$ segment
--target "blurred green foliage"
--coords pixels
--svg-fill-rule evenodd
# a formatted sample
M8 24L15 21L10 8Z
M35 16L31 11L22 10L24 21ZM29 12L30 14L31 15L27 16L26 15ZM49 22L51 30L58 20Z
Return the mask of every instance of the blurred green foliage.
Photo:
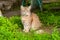
M45 11L41 13L39 12L37 12L37 14L42 22L44 24L48 26L51 25L57 26L55 25L60 26L60 12L58 11L59 12L49 11Z
M53 3L43 4L43 8L47 10L51 10L49 9L56 7L60 7L60 2L56 3Z
M60 35L56 28L54 28L54 32L53 30L52 34L46 34L48 33L42 34L37 34L33 32L25 33L21 31L17 30L22 27L23 27L22 23L21 22L21 18L18 16L12 16L14 17L10 17L9 19L5 17L0 17L0 40L58 40L56 39L60 40ZM54 16L53 17L54 19ZM42 18L43 18L43 17L42 16ZM44 17L44 19L45 19L45 18Z

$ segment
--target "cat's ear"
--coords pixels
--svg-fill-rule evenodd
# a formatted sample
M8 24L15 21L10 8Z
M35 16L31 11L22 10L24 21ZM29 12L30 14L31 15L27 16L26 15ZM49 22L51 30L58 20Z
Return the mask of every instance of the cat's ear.
M1 9L0 12L0 16L3 16L2 13Z
M31 9L31 5L30 4L29 9Z
M21 4L21 8L25 8L22 6Z
M1 10L0 9L0 14L2 14Z

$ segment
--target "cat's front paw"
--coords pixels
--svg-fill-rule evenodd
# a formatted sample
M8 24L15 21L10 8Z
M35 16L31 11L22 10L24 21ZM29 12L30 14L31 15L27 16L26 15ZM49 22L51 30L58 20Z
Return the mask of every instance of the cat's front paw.
M36 33L40 34L44 33L44 30L37 30Z

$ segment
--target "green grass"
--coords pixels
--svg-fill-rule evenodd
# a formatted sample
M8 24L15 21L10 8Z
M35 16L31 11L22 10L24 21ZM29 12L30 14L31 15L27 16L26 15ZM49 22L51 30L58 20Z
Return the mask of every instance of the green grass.
M52 25L56 26L60 26L60 12L56 12L50 11L44 11L43 13L37 12L36 12L43 24L47 26Z
M22 19L18 16L14 16L10 18L9 19L5 17L0 17L0 40L60 40L60 34L57 30L56 27L52 30L55 30L50 34L46 33L42 34L38 34L34 32L25 33L21 31L20 32L20 28L23 28L23 26L20 19ZM41 16L41 19L43 22L46 20L42 20L43 18L43 17L46 17L44 16L42 17L43 13ZM47 22L49 22L48 20ZM45 13L45 15L46 15L46 14ZM40 17L40 16L39 15L39 17ZM46 16L47 19L49 18L47 18ZM44 18L44 19L45 19L45 18Z
M56 3L55 3L43 4L43 8L49 10L52 8L56 7L60 7L60 2Z

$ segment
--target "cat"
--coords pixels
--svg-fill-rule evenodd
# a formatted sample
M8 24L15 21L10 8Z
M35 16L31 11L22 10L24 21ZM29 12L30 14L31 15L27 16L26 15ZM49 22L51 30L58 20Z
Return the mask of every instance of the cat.
M40 21L38 16L36 16L38 15L30 11L31 7L32 6L26 7L21 6L21 17L22 23L24 27L23 31L25 32L29 32L31 30L37 30L41 27L42 23Z

